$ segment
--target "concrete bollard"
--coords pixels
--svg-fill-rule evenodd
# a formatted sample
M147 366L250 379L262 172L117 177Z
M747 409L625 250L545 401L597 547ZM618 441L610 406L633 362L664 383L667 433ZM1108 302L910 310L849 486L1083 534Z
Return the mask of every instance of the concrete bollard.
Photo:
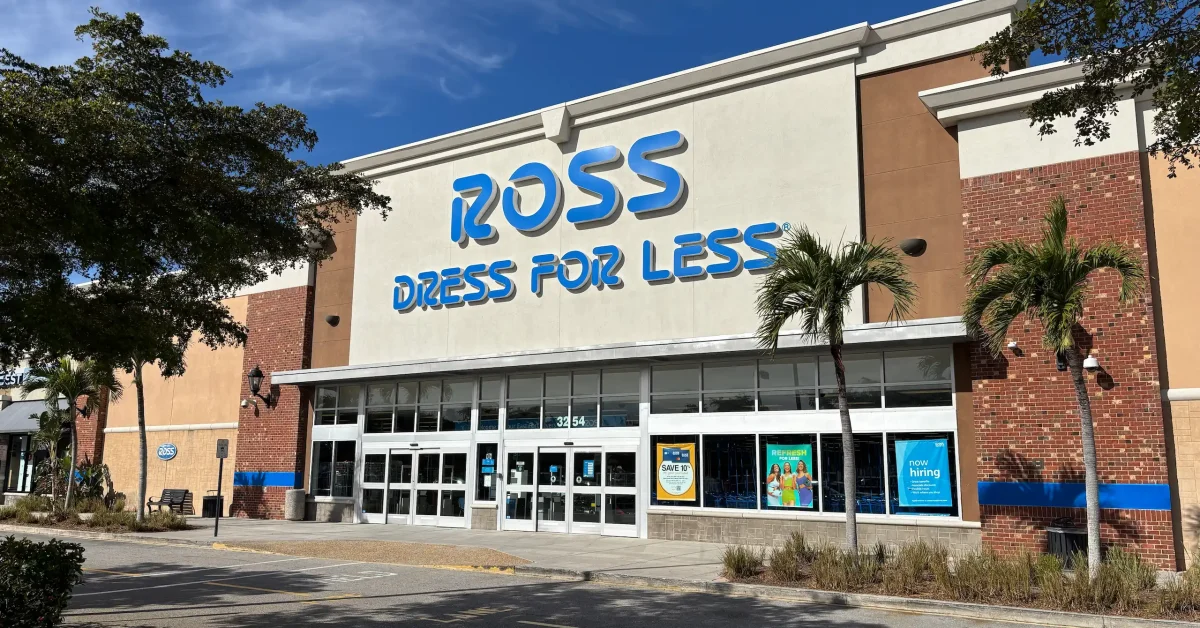
M290 489L286 492L284 514L284 518L289 521L299 521L304 519L305 511L305 501L306 493L304 489Z

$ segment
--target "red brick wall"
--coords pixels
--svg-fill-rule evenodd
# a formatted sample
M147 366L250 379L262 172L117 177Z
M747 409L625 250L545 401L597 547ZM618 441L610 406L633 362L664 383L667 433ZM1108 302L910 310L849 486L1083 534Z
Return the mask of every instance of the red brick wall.
M1009 333L1024 353L994 358L978 345L972 352L973 406L980 481L1082 482L1083 469L1077 404L1069 374L1056 371L1054 353L1040 347L1041 325L1021 318ZM1088 376L1101 483L1168 483L1164 422L1159 390L1156 338L1150 290L1137 302L1123 307L1118 302L1118 277L1114 271L1101 271L1091 278L1089 300L1082 322L1086 332L1076 338L1082 351L1097 356L1105 372ZM1041 220L1055 195L1065 195L1070 218L1070 234L1087 246L1110 238L1141 252L1145 269L1149 269L1139 156L1134 152L966 179L961 182L967 259L987 241L1022 239L1030 242L1040 240ZM1083 522L1083 510L1019 507L981 506L984 543L1001 551L1044 549L1043 526L1064 514ZM1175 566L1173 535L1169 511L1105 511L1102 535L1105 542L1134 546L1162 567Z
M243 356L242 398L253 399L245 375L257 364L266 376L260 394L265 395L269 391L277 400L270 409L259 399L256 409L253 405L240 410L235 472L252 476L257 473L296 473L302 471L306 439L306 390L291 386L270 386L270 372L307 368L311 345L312 287L303 286L248 295L247 320L248 334ZM285 492L289 486L235 486L230 513L237 516L281 518Z
M108 396L105 392L101 394L99 408L85 417L76 414L76 433L80 456L80 464L86 460L95 463L103 462L104 438L104 430L107 421L108 401ZM77 408L83 408L87 397L80 397L77 404ZM131 389L130 394L134 393Z

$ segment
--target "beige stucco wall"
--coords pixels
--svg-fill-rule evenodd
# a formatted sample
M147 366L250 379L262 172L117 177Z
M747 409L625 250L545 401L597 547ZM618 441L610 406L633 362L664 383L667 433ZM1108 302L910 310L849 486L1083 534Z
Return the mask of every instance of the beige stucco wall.
M224 468L221 491L227 511L232 499L234 461L236 457L237 429L217 430L183 430L147 432L147 497L158 498L164 488L185 488L192 492L195 512L200 515L202 497L217 488L218 461L215 457L215 444L217 439L229 439L230 453ZM126 494L127 508L132 509L136 504L138 472L138 434L134 432L107 433L105 443L105 462L108 466L114 483L114 490ZM156 457L157 447L164 443L173 443L177 449L177 456L169 461L162 461Z
M243 351L241 347L222 347L215 350L195 342L186 353L187 369L183 376L168 379L160 376L154 367L145 367L145 417L147 427L225 424L238 422L241 384L243 375ZM215 457L215 440L223 438L230 440L230 455L227 459L222 494L231 495L233 467L236 456L237 429L206 429L147 430L148 470L146 495L157 497L164 488L186 488L192 491L196 512L200 512L201 498L208 490L216 488L217 464ZM104 462L108 465L116 490L126 494L128 507L135 506L138 474L138 435L136 431L120 431L138 426L136 392L130 373L117 372L125 390L120 400L110 403L104 447ZM223 301L235 319L242 322L246 320L248 297L240 296ZM165 443L175 444L177 451L176 458L165 462L158 459L156 453L158 446ZM228 507L231 496L224 501Z
M1200 363L1193 358L1200 352L1200 330L1195 323L1196 312L1200 312L1200 292L1195 289L1195 269L1200 266L1200 249L1195 245L1194 237L1200 203L1200 169L1190 169L1180 166L1174 179L1168 178L1168 162L1160 157L1147 157L1155 249L1157 253L1157 276L1163 329L1162 336L1170 388L1200 388Z
M854 62L846 62L576 128L564 145L540 138L382 177L378 191L390 196L395 210L385 222L372 212L358 218L349 364L356 364L752 333L757 327L753 297L761 276L743 271L736 276L650 285L642 277L643 240L654 242L659 269L670 265L677 235L770 222L806 224L827 239L857 238L860 232L855 77ZM625 157L618 167L604 167L599 175L615 183L624 200L663 189L631 172L626 163L631 145L643 136L678 129L686 139L686 147L654 158L678 170L688 185L683 200L668 214L642 218L622 209L611 224L577 226L565 221L566 209L595 201L569 181L566 168L576 151L614 144ZM458 245L449 238L453 180L462 176L486 172L503 188L517 166L533 161L548 164L561 179L565 202L557 219L539 235L522 234L508 225L499 202L487 222L499 231L495 243ZM516 294L512 301L396 312L391 305L395 275L514 259ZM624 251L623 288L569 293L554 280L547 281L541 298L530 291L531 256L577 250L590 254L593 247L612 244ZM541 185L521 186L522 205L529 212L543 201ZM738 242L744 260L760 257ZM857 309L847 317L850 324L863 322ZM711 253L698 264L718 261Z

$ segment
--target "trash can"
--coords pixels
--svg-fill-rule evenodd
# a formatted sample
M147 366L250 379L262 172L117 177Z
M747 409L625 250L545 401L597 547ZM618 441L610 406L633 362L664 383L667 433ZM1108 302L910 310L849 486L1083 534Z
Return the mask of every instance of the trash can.
M207 495L202 498L202 517L207 518L216 518L218 512L224 513L223 504L224 496L211 495Z
M1072 568L1072 561L1077 552L1086 555L1088 547L1087 529L1082 529L1057 525L1053 525L1046 528L1047 536L1047 549L1049 554L1056 556L1060 559L1065 567Z

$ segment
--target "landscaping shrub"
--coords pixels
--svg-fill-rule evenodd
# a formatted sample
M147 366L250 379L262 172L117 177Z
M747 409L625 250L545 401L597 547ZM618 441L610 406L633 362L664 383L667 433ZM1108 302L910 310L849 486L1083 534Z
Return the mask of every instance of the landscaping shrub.
M881 543L870 550L857 553L829 546L820 548L812 564L812 577L819 588L837 591L854 591L878 582L887 559L887 550Z
M1193 566L1160 589L1155 600L1154 610L1162 615L1174 616L1184 614L1188 615L1200 612L1200 568Z
M948 569L948 553L943 547L931 545L922 541L901 547L883 571L882 581L884 592L893 595L907 595L926 591L930 583L934 581L939 570Z
M1028 602L1033 599L1033 581L1034 561L1031 555L1025 554L1014 557L1002 557L990 551L968 554L956 561L953 571L937 569L935 573L938 589L945 595L953 599L962 601L1012 604Z
M7 626L54 626L61 623L61 614L69 601L73 587L82 581L83 548L80 544L62 542L55 539L42 543L10 536L0 542L0 616Z
M773 548L770 554L768 566L768 573L772 581L782 583L789 583L799 581L808 570L816 554L815 548L809 546L803 534L799 532L793 532L781 547Z
M740 580L757 576L762 572L765 558L763 550L741 545L727 546L722 556L723 570L724 576L731 580Z

